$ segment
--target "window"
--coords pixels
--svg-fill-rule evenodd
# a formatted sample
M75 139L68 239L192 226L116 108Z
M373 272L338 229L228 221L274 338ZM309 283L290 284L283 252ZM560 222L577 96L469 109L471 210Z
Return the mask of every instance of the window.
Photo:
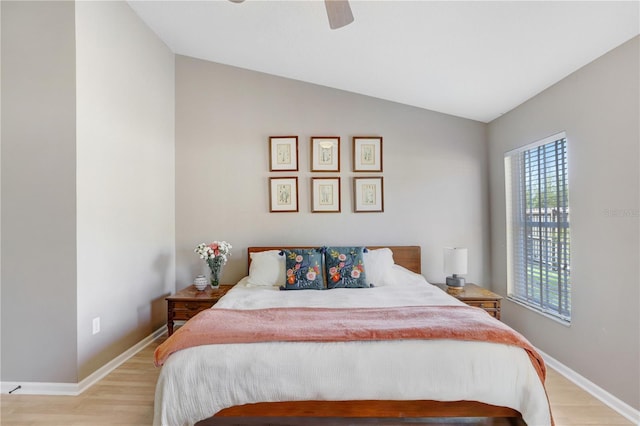
M570 323L571 313L570 248L570 228L568 194L567 140L564 132L509 152L505 154L505 180L506 184L508 297L524 305Z

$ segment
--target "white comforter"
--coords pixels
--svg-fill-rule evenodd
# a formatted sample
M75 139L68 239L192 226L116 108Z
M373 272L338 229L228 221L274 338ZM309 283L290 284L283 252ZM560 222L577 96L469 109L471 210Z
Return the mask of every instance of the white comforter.
M515 347L497 344L443 340L421 341L406 341L324 343L290 342L208 345L183 350L171 355L162 368L156 389L154 425L191 425L227 407L255 402L310 400L354 400L359 399L416 400L421 399L446 401L473 400L519 410L528 425L550 425L550 413L545 391L525 351ZM422 277L394 265L398 285L361 289L335 289L328 291L281 291L275 287L248 287L244 278L217 303L216 307L235 309L251 309L288 306L337 307L371 307L463 304L438 288L427 283Z

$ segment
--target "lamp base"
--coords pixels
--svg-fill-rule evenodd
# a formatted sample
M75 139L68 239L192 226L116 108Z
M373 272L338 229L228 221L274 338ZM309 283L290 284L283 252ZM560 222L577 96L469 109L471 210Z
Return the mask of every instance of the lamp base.
M450 277L446 277L446 285L450 287L464 287L465 285L465 279L461 277L459 277L454 274L454 275Z

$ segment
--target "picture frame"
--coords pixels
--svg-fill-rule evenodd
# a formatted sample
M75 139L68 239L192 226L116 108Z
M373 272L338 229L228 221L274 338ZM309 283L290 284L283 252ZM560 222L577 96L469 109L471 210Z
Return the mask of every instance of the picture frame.
M311 138L311 172L340 172L340 137L334 136L322 137L316 136Z
M341 177L312 177L312 213L341 213Z
M269 136L270 154L270 171L298 171L298 136Z
M376 136L353 136L353 172L383 172L383 138Z
M298 177L271 177L270 180L269 190L270 204L270 212L298 212Z
M353 177L353 188L354 212L358 213L371 212L384 212L384 199L383 176L377 176L375 177Z

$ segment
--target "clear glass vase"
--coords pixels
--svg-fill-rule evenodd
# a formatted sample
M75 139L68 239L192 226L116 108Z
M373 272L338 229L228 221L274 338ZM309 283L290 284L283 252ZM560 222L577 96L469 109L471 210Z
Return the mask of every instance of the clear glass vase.
M210 283L213 288L218 288L220 284L221 277L223 268L225 263L223 259L218 257L207 260L207 263L211 272L210 277Z
M222 265L214 267L211 268L210 283L212 288L219 288L221 276L222 274Z

